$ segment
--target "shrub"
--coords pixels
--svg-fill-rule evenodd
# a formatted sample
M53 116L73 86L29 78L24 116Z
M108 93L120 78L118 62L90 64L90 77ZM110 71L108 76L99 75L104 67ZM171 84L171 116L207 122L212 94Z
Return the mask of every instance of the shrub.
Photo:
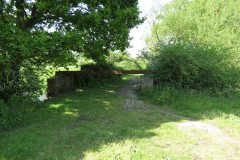
M3 70L6 72L5 76L0 77L0 81L4 83L0 83L0 130L7 130L13 128L18 125L21 125L23 121L25 114L32 111L34 109L35 105L34 101L37 100L40 94L40 88L41 90L40 82L38 76L39 76L34 68L35 67L30 68L26 67L27 68L21 68L20 72L11 71L7 70Z
M155 80L155 84L162 86L171 85L181 88L197 89L198 90L206 89L212 91L234 90L238 85L238 75L236 67L232 65L231 66L230 57L225 56L224 52L216 48L212 47L199 46L195 44L171 44L159 46L156 51L156 55L154 57L151 61L150 68L160 72L154 76Z
M12 95L7 101L7 102L3 100L0 100L0 130L8 130L12 128L22 124L24 117L27 114L25 113L32 112L34 109L34 105L33 101L30 97L26 96L22 96Z

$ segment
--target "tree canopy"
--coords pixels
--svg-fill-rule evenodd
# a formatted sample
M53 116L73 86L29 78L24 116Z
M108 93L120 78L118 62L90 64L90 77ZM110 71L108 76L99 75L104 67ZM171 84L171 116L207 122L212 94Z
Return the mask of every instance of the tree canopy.
M137 6L138 0L119 1L105 0L2 0L0 6L0 82L0 93L4 99L8 99L9 95L17 93L23 92L23 83L28 84L29 75L25 77L24 73L32 74L35 68L49 64L57 66L64 66L75 61L76 56L85 56L92 59L98 63L102 63L109 50L123 50L129 46L129 33L130 29L141 23L143 19L139 18L139 11ZM27 85L31 88L32 86Z
M173 0L172 2L164 6L158 13L152 28L152 34L149 40L149 45L159 42L159 41L166 42L176 43L181 42L188 42L225 47L228 49L234 50L235 54L240 47L239 45L240 37L240 19L239 15L240 11L240 1L232 0L227 1L225 0Z

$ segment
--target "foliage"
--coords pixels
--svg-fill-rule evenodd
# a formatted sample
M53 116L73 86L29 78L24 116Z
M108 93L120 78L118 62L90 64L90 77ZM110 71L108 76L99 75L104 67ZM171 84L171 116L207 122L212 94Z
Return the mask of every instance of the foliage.
M128 46L129 30L143 21L138 17L139 13L137 6L137 0L131 0L127 2L121 1L115 1L75 0L65 1L67 0L53 1L44 0L38 1L27 1L23 0L11 1L4 0L0 2L0 87L1 103L0 107L1 113L0 118L2 128L10 128L21 123L22 116L25 112L25 107L29 106L25 103L26 93L30 98L27 100L34 100L42 87L40 81L44 75L46 75L44 68L47 66L52 66L56 68L60 66L67 66L76 63L78 56L84 56L90 58L99 63L105 62L104 56L108 54L108 50L124 49Z
M114 65L117 69L128 70L141 70L146 69L147 63L145 60L145 59L138 57L140 58L132 58L126 51L122 52L118 51L120 52L110 52L110 54L107 58L107 62Z
M228 49L227 51L231 53L237 53L240 48L239 43L240 37L238 36L240 33L240 28L238 27L240 24L239 18L240 6L240 1L231 0L227 1L223 0L194 0L190 1L184 0L173 0L172 2L164 6L158 14L156 19L152 27L152 35L149 40L149 47L154 48L154 44L161 42L169 42L173 43L182 42L190 42L194 43L199 44L211 45L216 47Z
M221 90L225 92L232 90L236 90L239 86L239 73L240 69L239 62L239 37L240 31L239 27L240 23L238 13L240 12L239 1L226 1L222 0L218 1L204 0L195 0L191 1L181 0L175 0L163 7L158 14L153 24L151 36L146 40L148 45L148 56L152 61L152 69L159 70L158 78L160 85L170 83L178 87L197 89L209 89L212 91ZM142 55L146 57L146 52Z
M27 113L33 112L34 108L33 106L36 106L36 103L33 103L33 101L28 95L22 96L12 95L8 100L6 103L4 100L0 100L0 130L8 130L13 128L14 127L21 125Z
M150 65L153 70L157 70L159 72L154 77L157 84L161 86L169 85L173 85L176 87L194 89L200 90L203 89L211 91L220 91L229 92L234 90L239 86L238 74L236 74L238 70L235 66L231 64L231 59L226 55L220 51L215 48L208 48L204 46L199 46L188 44L189 45L175 44L168 44L160 47Z
M126 59L123 61L116 63L115 62L116 67L121 69L128 70L144 70L146 67L146 62L144 60L140 59L139 59L129 58L131 59Z
M23 0L13 1L7 1L5 0L0 2L0 64L0 85L1 90L0 95L6 94L2 99L7 100L12 94L22 94L20 79L24 76L22 70L35 69L40 70L47 65L51 65L55 67L60 66L66 66L76 62L76 56L85 56L91 58L97 62L103 62L106 54L107 56L109 50L124 49L128 46L129 30L143 21L138 17L139 13L137 6L137 0L123 1L114 1L104 0L98 1L92 0L50 1L46 0L36 1L27 1ZM25 76L23 79L28 80Z

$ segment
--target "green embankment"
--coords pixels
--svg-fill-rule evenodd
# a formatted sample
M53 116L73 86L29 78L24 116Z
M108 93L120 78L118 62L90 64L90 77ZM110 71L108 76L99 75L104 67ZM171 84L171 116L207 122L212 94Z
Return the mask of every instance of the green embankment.
M42 108L27 117L27 121L24 126L20 127L8 132L4 132L0 133L0 160L31 159L41 160L62 159L66 160L83 159L87 159L91 160L98 159L192 159L212 159L216 158L221 159L229 158L236 159L239 157L239 151L234 150L237 146L233 143L217 144L211 143L216 137L210 135L206 135L203 131L194 131L194 135L179 129L178 125L186 120L169 115L162 112L162 105L148 107L144 110L139 109L133 110L122 110L121 98L116 91L127 82L125 82L99 87L80 89L75 92L67 93L59 96L44 103ZM199 120L207 121L218 126L235 138L240 138L240 126L239 109L237 109L240 103L238 99L230 99L214 97L208 97L204 95L200 95L194 98L187 95L181 100L165 106L165 108L171 109L180 114L187 116L193 116ZM145 99L150 99L150 97L145 94ZM208 113L201 117L202 113ZM189 104L189 106L183 105L184 104ZM196 108L199 106L203 108ZM220 109L217 109L219 105Z

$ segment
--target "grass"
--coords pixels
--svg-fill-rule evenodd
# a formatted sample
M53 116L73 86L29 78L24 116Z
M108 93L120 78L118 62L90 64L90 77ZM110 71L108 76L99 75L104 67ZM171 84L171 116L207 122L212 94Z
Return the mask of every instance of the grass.
M20 127L8 132L0 132L0 160L25 160L29 159L38 160L50 160L61 159L66 160L87 159L91 160L98 159L114 159L118 160L123 159L164 159L215 159L233 158L237 159L239 155L234 155L234 150L235 144L228 143L223 145L210 144L208 149L202 143L199 138L205 142L217 137L208 136L204 133L197 131L190 135L190 134L178 129L178 124L186 120L167 115L161 112L160 106L150 106L145 110L138 109L134 110L118 110L124 108L121 102L121 98L117 93L117 89L126 82L109 85L105 85L101 87L87 88L80 89L74 92L61 95L44 103L39 110L28 116L24 126ZM208 120L212 121L219 117L224 121L220 115ZM184 114L184 111L175 109L180 114ZM150 99L150 96L145 95L145 100ZM237 123L240 118L235 114ZM174 109L174 105L169 105L170 109ZM223 112L227 115L231 116L231 113ZM230 121L232 125L236 122ZM198 145L200 142L204 146Z
M193 118L197 120L208 122L217 126L225 131L225 132L234 137L240 139L240 101L239 96L229 96L217 95L213 96L205 92L182 91L178 90L170 90L166 89L161 91L150 91L142 92L140 95L141 98L149 102L157 105L161 105L161 107L176 113L176 114L184 116Z

